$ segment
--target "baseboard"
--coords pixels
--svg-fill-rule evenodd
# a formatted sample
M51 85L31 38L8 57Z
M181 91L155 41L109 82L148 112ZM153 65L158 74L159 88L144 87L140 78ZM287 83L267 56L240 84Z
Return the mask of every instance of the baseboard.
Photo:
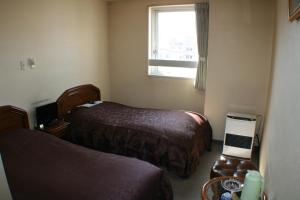
M223 140L217 140L213 139L212 142L214 144L223 145Z

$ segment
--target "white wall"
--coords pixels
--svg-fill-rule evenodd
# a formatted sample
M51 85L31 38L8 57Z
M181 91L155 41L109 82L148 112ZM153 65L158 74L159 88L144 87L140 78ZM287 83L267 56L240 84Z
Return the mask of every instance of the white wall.
M179 109L185 109L203 112L203 101L204 95L193 88L193 79L163 78L147 77L148 33L148 11L147 9L149 5L158 5L188 3L195 2L191 0L124 0L126 1L111 2L108 7L109 9L109 57L111 80L111 97L113 101L136 106L160 108Z
M152 78L147 76L147 33L148 29L147 22L147 6L186 3L195 3L195 1L183 0L125 0L109 3L109 58L111 74L112 100L131 105L149 107L183 109L189 109L201 112L205 111L213 127L215 139L223 139L225 115L228 111L234 111L264 114L268 88L269 79L272 42L272 0L226 0L211 0L210 11L209 56L208 77L206 94L196 91L193 87L193 80L168 78Z
M199 92L193 88L193 79L161 78L147 77L147 29L147 6L152 5L158 5L188 3L194 3L194 0L127 0L109 3L107 16L106 3L99 0L53 0L49 1L29 0L24 1L14 0L1 0L0 13L0 26L1 30L0 39L0 105L12 104L32 111L36 102L46 100L54 100L66 89L75 85L86 83L92 83L100 87L104 99L111 99L118 102L131 105L148 107L195 110L206 114L213 126L215 139L222 139L224 127L224 117L227 111L241 111L259 113L264 113L266 100L269 76L271 44L271 24L272 9L270 8L272 0L211 0L209 47L209 61L207 89L204 102L204 93ZM25 61L29 57L35 57L38 67L32 70L20 71L19 64L21 60ZM107 52L107 40L109 40L109 58L110 66L108 69ZM109 36L107 36L107 20Z
M264 134L263 143L261 150L260 163L260 171L263 172L266 178L266 186L271 200L294 199L299 199L300 195L299 185L300 179L299 171L300 163L300 149L299 145L300 137L300 88L300 23L296 21L290 23L288 20L288 1L281 0L277 0L276 33L273 58L274 62L273 69L272 88L270 98L267 121Z
M225 117L229 111L247 113L264 114L266 106L268 90L271 61L272 39L272 30L273 0L211 0L210 13L209 53L208 57L207 88L205 98L204 113L208 118L212 125L214 139L222 140L224 135Z
M106 3L98 0L2 0L0 2L0 105L11 104L32 111L37 101L54 101L64 90L79 84L88 83L93 83L101 88L102 96L106 99L110 97L108 66L107 55L107 10ZM21 71L18 64L21 60L26 61L30 56L36 58L36 69L30 70L27 66L25 71Z

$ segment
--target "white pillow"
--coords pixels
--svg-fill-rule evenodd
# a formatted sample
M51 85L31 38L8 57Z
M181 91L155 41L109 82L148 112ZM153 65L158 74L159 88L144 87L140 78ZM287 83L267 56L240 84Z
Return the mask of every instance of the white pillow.
M80 105L78 106L80 107L84 107L89 108L102 103L102 101L96 101L92 103L88 103Z

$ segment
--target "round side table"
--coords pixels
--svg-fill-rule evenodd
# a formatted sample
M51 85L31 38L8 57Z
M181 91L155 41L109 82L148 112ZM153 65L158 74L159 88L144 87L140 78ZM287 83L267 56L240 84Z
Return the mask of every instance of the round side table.
M221 177L217 177L212 179L208 181L203 185L202 190L201 197L202 195L202 200L219 200L223 190L222 189L222 184L221 186L222 181L229 179L236 179L243 183L244 180L242 178L230 176L223 176ZM268 200L268 199L265 193L263 193L263 195L262 200Z

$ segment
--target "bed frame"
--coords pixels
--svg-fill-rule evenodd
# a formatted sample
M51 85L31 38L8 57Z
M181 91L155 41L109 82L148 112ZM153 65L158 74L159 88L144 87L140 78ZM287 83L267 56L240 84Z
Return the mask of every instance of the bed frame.
M101 96L99 88L91 84L86 84L88 85L82 85L71 88L67 90L60 96L56 102L57 102L58 110L58 118L60 119L64 119L71 111L74 107L93 101L96 101L101 100Z
M7 105L9 106L0 106L0 131L4 131L9 130L21 128L29 128L29 122L27 112L22 109L13 106Z

